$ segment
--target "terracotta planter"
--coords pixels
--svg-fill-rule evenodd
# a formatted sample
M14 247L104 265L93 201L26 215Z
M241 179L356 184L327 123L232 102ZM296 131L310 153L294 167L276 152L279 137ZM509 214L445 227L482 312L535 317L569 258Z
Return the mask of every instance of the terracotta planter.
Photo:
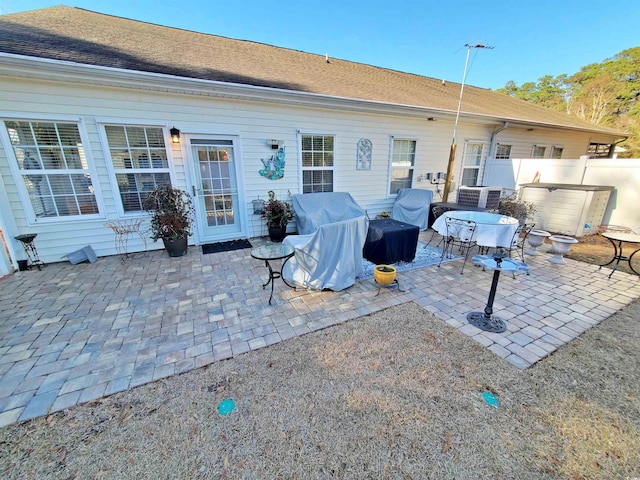
M167 252L170 257L178 257L183 256L187 253L188 243L188 237L184 237L176 240L164 239L163 240L164 245Z
M286 227L280 227L268 226L270 240L273 242L279 243L283 241L286 235Z
M374 278L376 282L380 285L385 286L390 285L395 279L396 275L396 271L395 267L388 265L376 265L374 268Z

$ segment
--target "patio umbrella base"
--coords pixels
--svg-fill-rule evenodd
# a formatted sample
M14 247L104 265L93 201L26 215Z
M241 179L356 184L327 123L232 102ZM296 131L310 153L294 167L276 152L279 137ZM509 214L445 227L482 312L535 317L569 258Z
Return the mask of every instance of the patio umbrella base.
M488 315L484 312L471 312L467 314L467 319L471 324L484 331L496 333L500 333L506 331L506 325L503 320L497 317L492 315Z

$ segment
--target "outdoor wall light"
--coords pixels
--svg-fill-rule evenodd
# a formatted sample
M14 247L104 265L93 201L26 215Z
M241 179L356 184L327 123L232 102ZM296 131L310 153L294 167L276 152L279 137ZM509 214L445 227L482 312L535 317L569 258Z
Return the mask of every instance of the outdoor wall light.
M266 141L267 145L269 145L272 149L276 150L280 147L284 145L284 141L282 140L271 139Z
M174 127L173 126L170 130L171 143L178 144L180 143L180 130Z

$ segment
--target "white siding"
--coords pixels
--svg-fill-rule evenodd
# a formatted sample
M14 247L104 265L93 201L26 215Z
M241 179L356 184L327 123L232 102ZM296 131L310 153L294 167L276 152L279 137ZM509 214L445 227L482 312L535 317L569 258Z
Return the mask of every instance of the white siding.
M506 188L516 189L518 183L526 183L531 182L538 171L542 174L541 182L567 183L581 183L581 179L569 178L584 165L577 167L575 163L580 162L579 158L585 155L592 138L590 134L577 132L542 129L535 129L531 130L510 127L497 134L496 142L500 144L512 145L511 152L511 160L500 160L490 159L484 179L484 185L500 185ZM533 145L543 145L547 146L545 158L531 159ZM549 158L552 146L563 147L562 159L553 159ZM612 137L605 140L611 143L616 142L616 138ZM524 161L518 159L529 159Z
M90 244L99 256L115 254L114 235L103 223L118 219L116 204L118 199L111 180L99 131L101 122L132 122L178 128L186 135L209 134L238 136L239 140L238 158L242 165L242 179L249 237L264 235L266 231L260 218L252 214L251 200L266 197L267 191L274 190L280 199L300 191L300 160L298 154L298 131L336 134L334 191L348 191L373 216L383 210L391 210L394 198L388 196L389 152L391 137L417 139L414 187L436 190L436 185L417 180L420 175L446 171L454 122L444 119L434 121L410 117L363 113L261 102L252 102L192 95L183 95L20 79L14 81L3 77L0 92L0 117L56 118L60 116L73 116L82 120L88 136L85 147L91 154L97 173L96 181L103 202L102 219L29 225L4 151L0 148L0 173L6 188L15 227L7 236L30 232L37 233L36 245L44 262L59 261L64 254ZM529 153L533 143L563 145L566 155L584 153L589 142L587 135L508 129L498 135L500 143L514 143L513 156ZM283 140L286 147L285 178L275 181L267 180L257 173L262 167L261 159L269 158L275 152L265 143L269 139ZM459 177L464 140L479 140L489 143L492 133L499 125L471 125L462 118L458 131L458 147L454 169L454 185ZM177 187L191 191L192 180L189 165L185 165L188 147L183 140L182 145L171 145L171 162ZM371 171L356 171L356 146L359 138L369 138L373 144ZM130 250L140 250L143 245L139 239L131 237ZM161 243L150 243L150 248L161 248ZM448 198L456 198L454 190Z

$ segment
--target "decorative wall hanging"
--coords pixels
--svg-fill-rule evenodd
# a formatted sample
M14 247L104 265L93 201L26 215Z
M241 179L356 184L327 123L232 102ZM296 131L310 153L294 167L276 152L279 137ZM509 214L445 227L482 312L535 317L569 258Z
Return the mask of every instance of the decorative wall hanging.
M263 162L264 168L258 171L261 175L268 179L273 180L277 180L283 178L284 174L285 162L285 147L280 147L275 155L271 156L269 160L261 159L262 164Z
M357 151L356 170L371 170L372 148L372 144L371 140L365 138L361 138L358 142L357 147Z

